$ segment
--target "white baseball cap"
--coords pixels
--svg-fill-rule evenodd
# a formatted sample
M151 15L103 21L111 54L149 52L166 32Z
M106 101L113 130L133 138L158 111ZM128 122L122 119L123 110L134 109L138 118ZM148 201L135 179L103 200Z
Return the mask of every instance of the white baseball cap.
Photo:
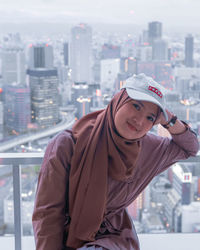
M166 111L165 108L165 95L167 91L162 85L154 81L151 77L147 77L144 73L142 73L138 75L134 75L126 80L124 86L123 84L122 88L125 88L129 97L135 100L148 101L153 103L159 106L161 109L163 113L166 120L168 120L168 116Z

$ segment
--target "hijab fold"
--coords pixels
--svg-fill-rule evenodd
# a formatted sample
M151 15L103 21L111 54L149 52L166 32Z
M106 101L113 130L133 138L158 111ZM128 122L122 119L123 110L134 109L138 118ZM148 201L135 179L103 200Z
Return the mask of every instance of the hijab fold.
M114 119L117 111L126 103L133 100L129 98L125 89L124 89L115 95L105 110L102 110L88 114L78 121L72 128L72 133L75 140L75 144L74 153L71 161L71 165L69 183L69 214L71 218L66 245L73 248L80 248L85 242L95 241L95 236L99 229L104 217L104 213L106 208L108 176L109 175L114 179L120 181L125 181L132 176L135 168L137 158L140 151L140 144L139 140L128 140L120 136L115 128Z

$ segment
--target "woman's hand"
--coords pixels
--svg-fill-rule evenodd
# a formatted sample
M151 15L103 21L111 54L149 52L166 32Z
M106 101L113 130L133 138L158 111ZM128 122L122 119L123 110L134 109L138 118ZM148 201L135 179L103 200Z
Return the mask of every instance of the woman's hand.
M165 112L166 111L168 116L168 120L165 119L163 112L161 112L158 118L155 123L155 125L159 124L163 125L167 124L170 119L171 119L174 114L168 110L166 108Z
M177 119L174 125L172 126L170 126L166 129L172 134L180 134L184 132L187 128L187 126L178 119ZM154 125L160 124L162 125L166 125L171 119L174 115L173 113L166 109L167 114L168 116L168 120L166 120L163 114L163 112L161 112L160 116L159 116Z

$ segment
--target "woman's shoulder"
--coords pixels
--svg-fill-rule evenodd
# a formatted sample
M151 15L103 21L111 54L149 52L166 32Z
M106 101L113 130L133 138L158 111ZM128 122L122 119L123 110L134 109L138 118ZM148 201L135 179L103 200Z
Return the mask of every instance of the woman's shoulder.
M69 159L72 156L74 148L74 141L71 130L64 130L52 138L49 142L46 149L45 155L50 158L58 158L56 157L62 158L66 155Z
M50 140L48 144L53 144L59 146L59 147L66 146L66 144L68 145L69 143L73 145L74 144L74 140L72 135L72 131L70 130L65 130L61 132L56 135Z

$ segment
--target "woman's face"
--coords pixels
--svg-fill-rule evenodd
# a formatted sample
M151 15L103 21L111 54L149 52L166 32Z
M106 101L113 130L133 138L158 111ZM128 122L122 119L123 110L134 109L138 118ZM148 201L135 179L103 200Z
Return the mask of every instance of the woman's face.
M117 112L114 119L116 129L121 136L126 139L137 139L143 137L152 127L153 126L156 119L158 113L158 109L159 109L157 105L150 102L144 101L131 100L131 101L124 104Z

